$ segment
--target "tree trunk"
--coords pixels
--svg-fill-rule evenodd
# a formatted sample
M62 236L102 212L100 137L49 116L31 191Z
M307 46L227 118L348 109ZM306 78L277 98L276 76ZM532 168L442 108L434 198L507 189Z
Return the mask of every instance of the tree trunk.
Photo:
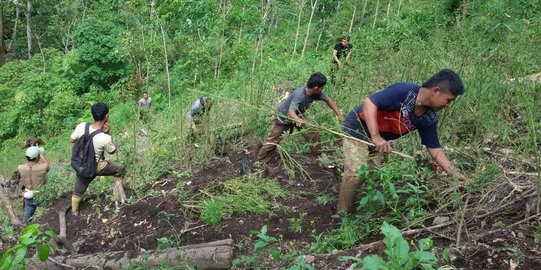
M318 36L317 42L316 45L316 49L314 50L318 51L320 43L321 38L323 33L325 29L325 21L322 17L320 21L321 30ZM325 5L322 8L321 13L324 13Z
M27 45L28 55L28 59L31 59L32 57L32 38L31 23L31 19L32 5L31 0L27 0L27 9L26 18L27 26L26 24L27 40Z
M164 49L164 53L165 67L167 79L168 95L168 101L169 109L171 106L171 92L170 77L168 63L167 46L165 37L165 33L162 25L160 23L160 26L162 37Z
M376 8L374 17L373 28L374 29L376 25L378 13L380 2L380 0L377 0L376 4Z
M238 39L237 43L240 44L242 39L242 35L243 25L243 20L240 20L239 30ZM244 5L242 9L243 10L242 14L244 14L245 9Z
M355 17L358 4L359 0L355 0L354 6L353 13L350 24L348 32L348 34L351 34L352 29Z
M368 4L368 0L365 0L363 5L362 14L361 12L360 26L362 26L363 22L366 12L367 4Z
M1 67L4 63L5 57L5 52L6 52L4 44L4 27L3 6L0 6L0 65Z
M220 19L221 23L220 40L220 47L219 52L217 57L217 61L215 67L215 72L214 77L215 79L219 78L221 66L223 50L224 45L225 41L225 21L230 9L230 4L229 0L221 0L220 3Z
M11 49L12 43L16 36L18 28L19 16L20 12L18 0L15 0L14 3L15 3L16 11L15 16L15 20L12 34L11 39L8 45L7 50L8 51L12 50Z
M295 36L294 47L292 56L295 56L296 54L297 47L299 34L300 30L300 25L303 12L304 8L305 5L307 0L301 0L300 4L299 5L299 11L297 17L297 28Z
M398 18L400 13L401 7L402 5L404 0L400 0L399 3L397 14L397 16Z
M150 13L150 39L152 43L153 41L154 43L156 34L155 33L155 27L157 18L156 5L156 0L151 0L150 3L151 8ZM149 90L148 89L150 72L150 59L152 59L151 55L154 51L148 51L150 52L146 54L145 60L146 58L146 64L145 85L145 89ZM142 39L144 42L144 33L142 30ZM143 20L142 25L144 25L144 21ZM146 49L146 44L145 47Z
M390 13L391 4L392 0L389 0L387 9L386 18L388 18Z
M255 52L252 68L252 74L255 70L255 69L258 57L258 53L261 53L261 59L263 58L262 54L263 48L262 50L264 35L263 37L264 32L263 29L265 28L268 15L270 11L272 0L266 0L265 8L264 9L262 4L262 13L260 27L259 31L258 40L256 43L256 47Z
M41 37L35 34L34 34L36 41L38 45L39 50L42 57L42 62L43 66L42 68L43 72L46 72L46 59L42 48L40 39ZM42 36L44 35L43 33Z
M462 21L464 21L466 19L468 7L469 5L469 0L463 0L462 11Z
M307 28L304 43L303 48L301 54L301 60L305 58L304 57L307 45L310 32L311 28L311 24L313 17L317 5L317 1L319 0L311 0L311 8L312 8L310 17Z
M152 254L145 259L140 256L134 258L130 258L131 251L117 251L86 255L78 255L52 258L56 261L64 265L68 265L76 269L90 268L105 269L123 269L129 262L142 263L146 266L158 266L164 264L170 266L179 266L188 265L196 267L198 269L230 269L234 253L233 240L229 239L211 242L186 246L178 248L171 248L158 251ZM35 257L27 266L27 269L45 269L45 263L41 262ZM48 263L47 264L49 270L58 269L65 269L59 265Z

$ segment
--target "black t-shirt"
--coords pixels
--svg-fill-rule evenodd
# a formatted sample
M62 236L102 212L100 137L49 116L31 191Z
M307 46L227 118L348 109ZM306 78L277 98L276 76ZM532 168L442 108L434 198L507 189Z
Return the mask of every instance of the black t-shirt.
M352 44L349 44L345 46L340 42L339 42L334 46L334 50L338 51L337 52L337 57L340 58L343 56L345 57L347 54L352 48Z

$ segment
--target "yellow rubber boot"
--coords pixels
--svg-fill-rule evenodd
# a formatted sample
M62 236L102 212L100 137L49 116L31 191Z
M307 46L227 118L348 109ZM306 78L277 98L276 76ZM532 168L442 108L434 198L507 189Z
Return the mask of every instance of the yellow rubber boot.
M74 195L73 194L71 200L72 208L71 210L72 214L77 215L78 213L78 208L80 203L82 199L81 197Z

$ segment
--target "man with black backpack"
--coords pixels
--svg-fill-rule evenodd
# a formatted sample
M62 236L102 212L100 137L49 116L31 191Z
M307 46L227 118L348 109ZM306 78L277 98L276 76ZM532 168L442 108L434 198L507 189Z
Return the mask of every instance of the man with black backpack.
M72 213L78 216L78 208L82 196L95 176L115 176L115 184L114 195L119 196L122 203L126 200L122 185L124 174L124 166L116 162L105 160L105 151L109 154L114 154L117 149L113 143L110 134L110 126L108 122L109 109L106 104L97 102L90 108L94 119L94 123L83 123L79 124L71 135L70 140L73 145L71 164L76 173L76 182L73 190L72 199Z

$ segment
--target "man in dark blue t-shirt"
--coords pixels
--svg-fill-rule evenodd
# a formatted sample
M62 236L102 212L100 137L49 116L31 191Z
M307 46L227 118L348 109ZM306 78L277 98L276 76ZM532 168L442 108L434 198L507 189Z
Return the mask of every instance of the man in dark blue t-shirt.
M456 176L462 180L466 180L462 174L454 170L450 161L443 151L437 135L438 111L447 107L460 95L464 93L464 88L460 77L451 70L445 69L440 71L420 86L413 83L397 83L369 96L364 102L349 113L343 125L343 130L349 135L361 140L372 142L379 152L389 152L393 149L388 141L396 139L417 129L422 143L436 163L449 175ZM338 212L343 211L352 212L353 202L360 183L356 172L364 162L370 161L368 146L351 138L343 138L344 172L340 188L337 207Z

